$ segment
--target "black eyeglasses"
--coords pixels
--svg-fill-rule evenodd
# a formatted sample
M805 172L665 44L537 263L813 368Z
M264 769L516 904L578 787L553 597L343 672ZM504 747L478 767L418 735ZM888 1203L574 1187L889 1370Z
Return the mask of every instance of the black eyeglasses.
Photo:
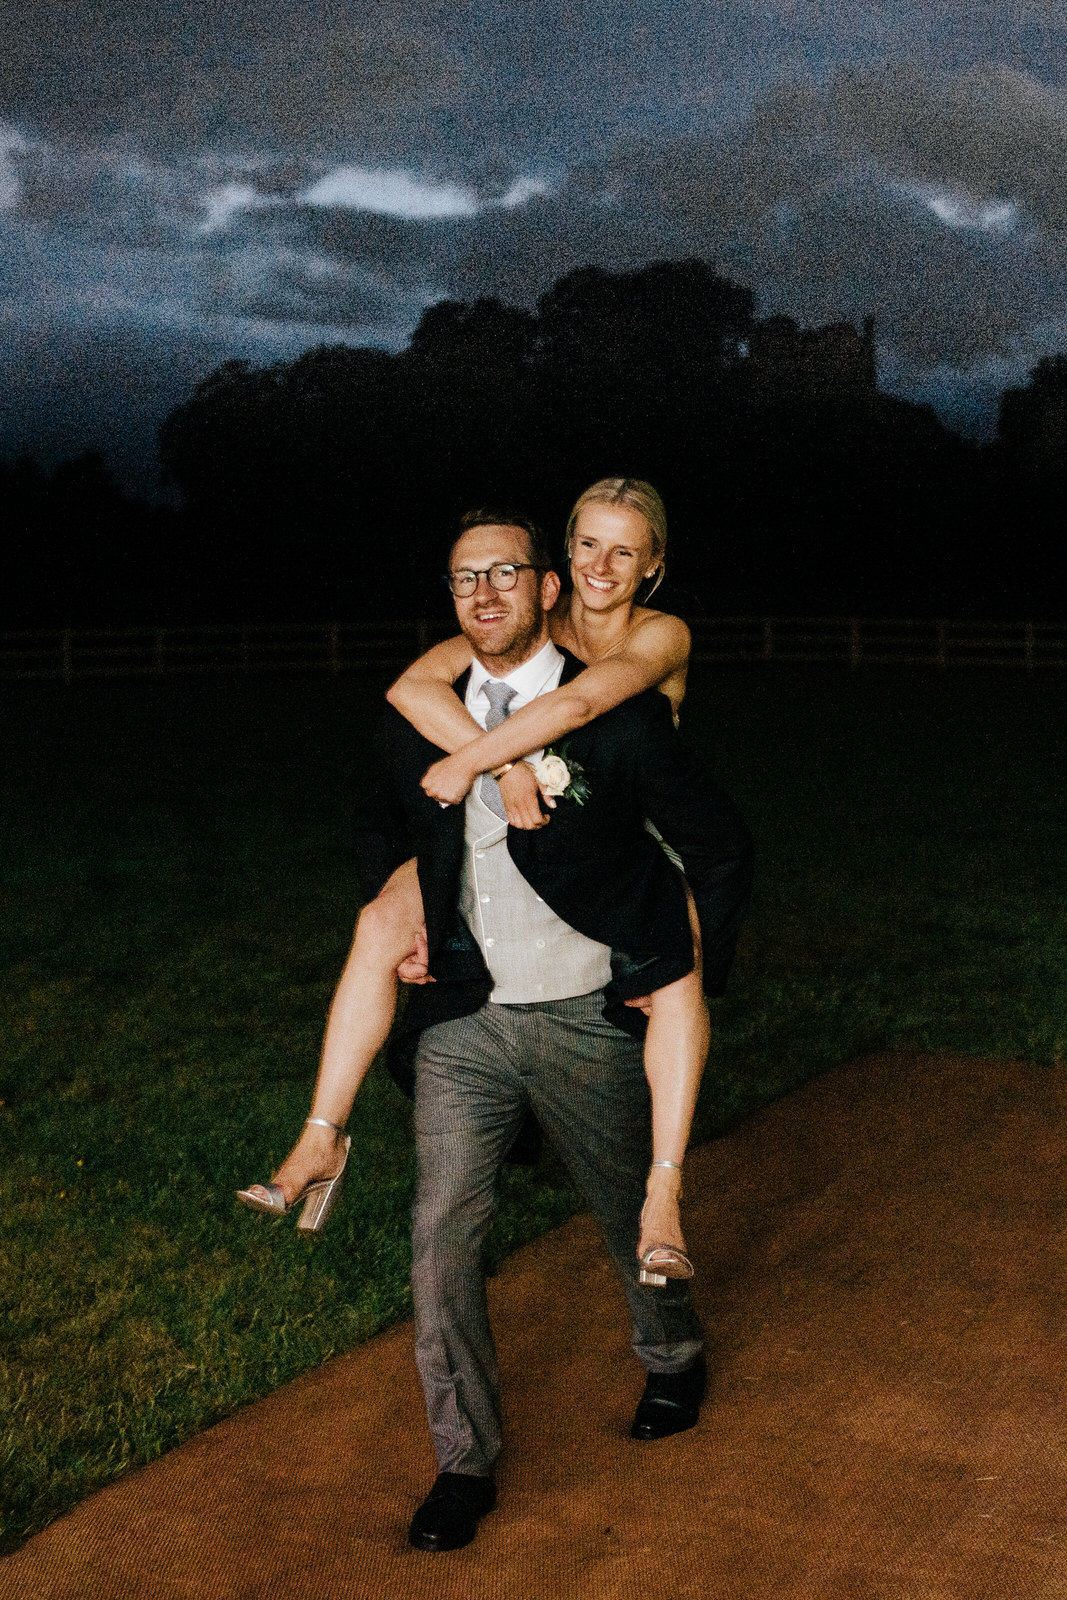
M454 597L467 598L475 594L480 576L485 576L493 589L499 592L509 591L516 586L519 573L524 570L545 571L533 563L496 563L485 569L462 569L445 574L445 579Z

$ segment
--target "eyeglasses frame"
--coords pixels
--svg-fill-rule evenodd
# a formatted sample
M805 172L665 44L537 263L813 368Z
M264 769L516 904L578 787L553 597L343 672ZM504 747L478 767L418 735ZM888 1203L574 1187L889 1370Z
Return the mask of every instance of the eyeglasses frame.
M460 572L475 578L474 587L468 595L457 595L452 587L453 578L460 574L449 571L442 575L454 598L469 598L477 593L479 577L485 576L490 587L497 593L507 593L516 587L518 580L517 575L515 582L503 590L493 583L489 575L495 568L505 567L510 568L517 573L523 570L531 570L542 573L552 569L533 563L501 562L492 563L487 569L460 569Z

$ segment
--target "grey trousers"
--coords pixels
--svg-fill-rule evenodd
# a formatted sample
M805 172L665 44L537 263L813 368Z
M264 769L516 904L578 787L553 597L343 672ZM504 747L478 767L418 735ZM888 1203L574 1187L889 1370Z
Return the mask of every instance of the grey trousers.
M497 1357L487 1314L481 1247L495 1209L497 1176L528 1105L533 1111L598 1221L627 1295L635 1353L650 1372L677 1372L688 1366L701 1350L701 1331L685 1282L673 1281L664 1289L642 1288L638 1282L638 1222L650 1154L650 1101L640 1045L602 1018L603 993L526 1005L487 1004L474 1015L437 1025L423 1033L416 1064L415 1127L418 1177L413 1219L413 1285L417 1361L440 1471L489 1473L502 1443Z

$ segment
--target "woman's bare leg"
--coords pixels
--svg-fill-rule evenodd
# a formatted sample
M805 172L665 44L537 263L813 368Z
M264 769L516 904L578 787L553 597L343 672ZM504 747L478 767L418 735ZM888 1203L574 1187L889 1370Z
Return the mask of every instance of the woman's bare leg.
M376 897L359 914L353 942L330 1007L310 1115L342 1127L349 1117L357 1089L388 1036L396 1010L398 964L413 951L424 917L415 863L412 859L396 870ZM342 1137L329 1128L309 1124L272 1181L282 1189L288 1204L311 1180L332 1176L343 1162Z
M710 1043L710 1025L703 991L699 927L691 893L689 907L696 957L694 972L652 994L644 1056L645 1068L652 1099L653 1161L669 1161L681 1165L687 1147L700 1083ZM638 1248L639 1255L658 1245L672 1245L685 1250L679 1208L681 1173L670 1168L652 1167L648 1180Z

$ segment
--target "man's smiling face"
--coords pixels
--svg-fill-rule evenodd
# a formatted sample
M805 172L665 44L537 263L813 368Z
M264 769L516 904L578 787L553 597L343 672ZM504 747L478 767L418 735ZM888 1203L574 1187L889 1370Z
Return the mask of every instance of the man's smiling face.
M559 593L559 581L554 572L542 573L530 568L529 540L524 530L511 526L494 524L475 527L462 534L451 552L449 566L452 573L464 570L482 573L472 596L454 599L458 622L478 659L496 676L501 676L536 653L548 641L547 613ZM520 565L515 588L499 591L491 586L484 570L500 562Z

